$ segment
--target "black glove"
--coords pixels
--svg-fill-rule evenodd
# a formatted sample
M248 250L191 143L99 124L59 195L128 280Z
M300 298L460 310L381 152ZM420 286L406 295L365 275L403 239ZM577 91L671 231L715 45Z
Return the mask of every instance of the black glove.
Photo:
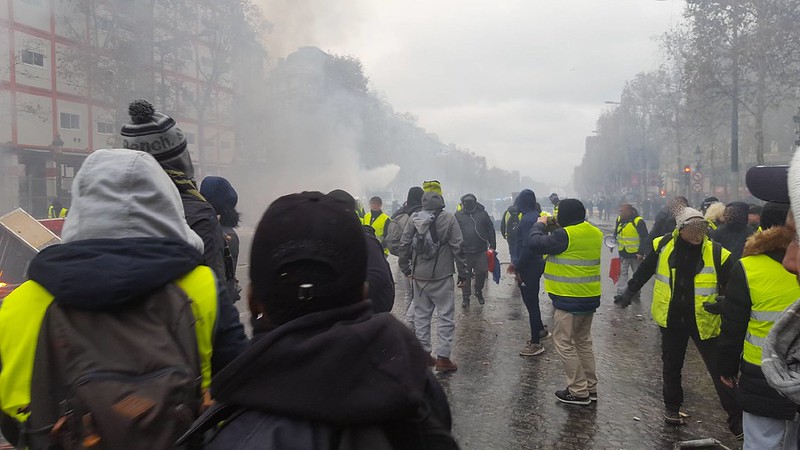
M631 290L626 288L626 289L622 295L615 295L614 299L614 303L623 308L627 307L631 304L632 300L635 295Z
M718 296L716 302L704 302L703 305L704 310L710 314L719 315L722 313L722 304L724 300L724 297Z

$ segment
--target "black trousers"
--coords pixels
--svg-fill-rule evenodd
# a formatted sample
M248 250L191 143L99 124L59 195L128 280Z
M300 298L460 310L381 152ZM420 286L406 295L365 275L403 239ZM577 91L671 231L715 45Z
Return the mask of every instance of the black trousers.
M689 338L693 340L711 377L722 407L726 412L728 416L727 422L730 430L736 434L741 433L742 421L742 409L738 406L735 396L735 390L729 388L722 383L717 369L716 352L718 338L701 340L697 329L694 310L681 312L670 311L667 328L661 328L662 341L663 385L663 393L664 403L667 408L676 411L680 409L684 399L684 392L681 384L683 367Z

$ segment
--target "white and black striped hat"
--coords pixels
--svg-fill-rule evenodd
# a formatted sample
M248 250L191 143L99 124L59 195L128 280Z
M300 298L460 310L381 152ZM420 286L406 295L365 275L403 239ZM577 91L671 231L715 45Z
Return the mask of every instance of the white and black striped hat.
M132 121L123 126L121 131L123 148L142 151L154 156L156 160L162 163L181 158L187 149L187 142L184 134L176 125L175 121L169 116L159 112L146 100L139 99L130 103L128 111Z

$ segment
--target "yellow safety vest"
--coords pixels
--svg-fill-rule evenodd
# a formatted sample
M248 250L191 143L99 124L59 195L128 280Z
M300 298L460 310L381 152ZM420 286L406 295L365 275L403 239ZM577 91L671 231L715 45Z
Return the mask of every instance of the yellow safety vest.
M718 282L713 255L713 242L706 237L703 243L702 256L704 265L699 274L695 275L694 282L696 323L701 340L706 340L720 335L721 316L717 314L712 314L706 311L703 306L703 302L715 302L718 295ZM675 247L675 241L680 238L676 230L671 239L660 252L656 271L651 312L653 319L659 326L666 328L670 303L671 303L675 277L675 269L669 267L669 259ZM724 264L731 253L722 247L720 264ZM656 250L663 237L654 239L653 245Z
M640 244L641 246L640 237L637 228L638 224L643 220L638 216L632 220L634 221L628 222L623 228L621 225L621 217L617 217L617 237L618 251L624 251L630 254L635 254L639 252Z
M545 282L545 290L550 294L566 297L582 298L589 297L596 297L602 295L601 278L601 251L603 244L603 232L587 222L582 223L564 228L569 238L568 249L562 253L555 255L547 255L544 274Z
M716 224L713 220L707 220L708 224L710 230L715 230L718 228Z
M0 371L0 408L6 414L21 422L27 421L30 413L25 410L30 403L31 395L31 382L38 338L42 323L54 297L43 287L34 281L27 281L5 298L0 309L0 360L2 364ZM192 311L196 320L195 327L201 364L202 386L204 390L210 388L211 376L211 358L213 351L213 335L217 317L217 299L216 280L212 270L205 266L199 266L191 272L175 282L187 295L191 302Z
M67 215L68 209L62 207L57 216L54 211L54 207L51 205L48 210L48 217L49 219L58 218L65 218Z
M384 243L384 233L387 223L390 219L388 215L382 212L372 223L372 213L370 210L364 217L363 221L363 225L372 227L375 231L375 235L382 244ZM388 248L384 248L385 255L389 254Z
M761 367L762 346L775 321L779 318L783 311L795 302L800 296L800 288L794 275L786 271L780 263L766 255L754 255L745 257L740 260L746 278L751 300L751 313L743 348L743 359L747 362Z
M558 211L558 205L554 205L553 210L553 216L557 221Z

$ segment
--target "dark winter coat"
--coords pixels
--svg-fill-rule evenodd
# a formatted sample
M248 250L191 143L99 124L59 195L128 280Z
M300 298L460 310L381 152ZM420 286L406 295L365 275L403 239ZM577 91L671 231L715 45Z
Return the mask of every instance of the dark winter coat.
M544 261L541 253L535 253L530 246L530 233L532 228L538 219L541 211L537 207L535 194L530 189L524 189L518 196L515 204L519 212L524 214L517 227L514 242L515 249L512 253L512 262L519 273L529 275L525 277L526 279L540 276L544 269Z
M710 237L720 244L731 253L731 258L737 260L741 258L745 243L751 232L748 226L748 204L741 202L733 202L726 207L725 218L725 222L715 230L709 232Z
M656 216L654 220L653 226L648 235L646 242L643 242L642 248L644 249L644 253L647 254L652 253L653 247L653 241L657 238L672 232L676 228L677 224L674 216L665 208L660 211Z
M211 268L219 280L227 280L225 265L225 240L214 208L208 203L186 192L181 192L181 198L183 205L186 222L190 227L204 242L203 263Z
M389 264L384 253L383 247L375 234L375 230L369 226L364 226L367 252L367 267L368 297L372 300L373 312L388 312L392 310L394 302L395 292L395 285Z
M462 232L464 253L485 253L488 248L496 249L496 234L493 222L489 215L486 211L484 206L478 203L473 211L468 211L464 208L454 214Z
M722 307L722 321L718 347L718 365L721 376L734 377L741 372L737 393L737 400L743 410L756 415L784 420L793 420L798 406L769 386L760 366L749 363L742 359L743 344L749 323L752 304L749 287L742 264L737 261L733 267L727 287L725 300ZM746 254L764 254L781 263L785 254L780 235L768 235L763 233L756 236L746 251Z
M435 448L457 448L448 431L451 425L449 406L441 387L427 367L428 357L413 334L390 314L372 314L367 301L356 304L306 315L255 337L252 346L213 381L212 390L217 401L240 411L227 420L206 449L281 449L290 448L314 450L370 448L387 449L386 436L396 444L395 448L424 448L414 438L422 437L425 444L445 444ZM414 420L426 426L414 427ZM433 423L439 423L439 427L427 428Z

